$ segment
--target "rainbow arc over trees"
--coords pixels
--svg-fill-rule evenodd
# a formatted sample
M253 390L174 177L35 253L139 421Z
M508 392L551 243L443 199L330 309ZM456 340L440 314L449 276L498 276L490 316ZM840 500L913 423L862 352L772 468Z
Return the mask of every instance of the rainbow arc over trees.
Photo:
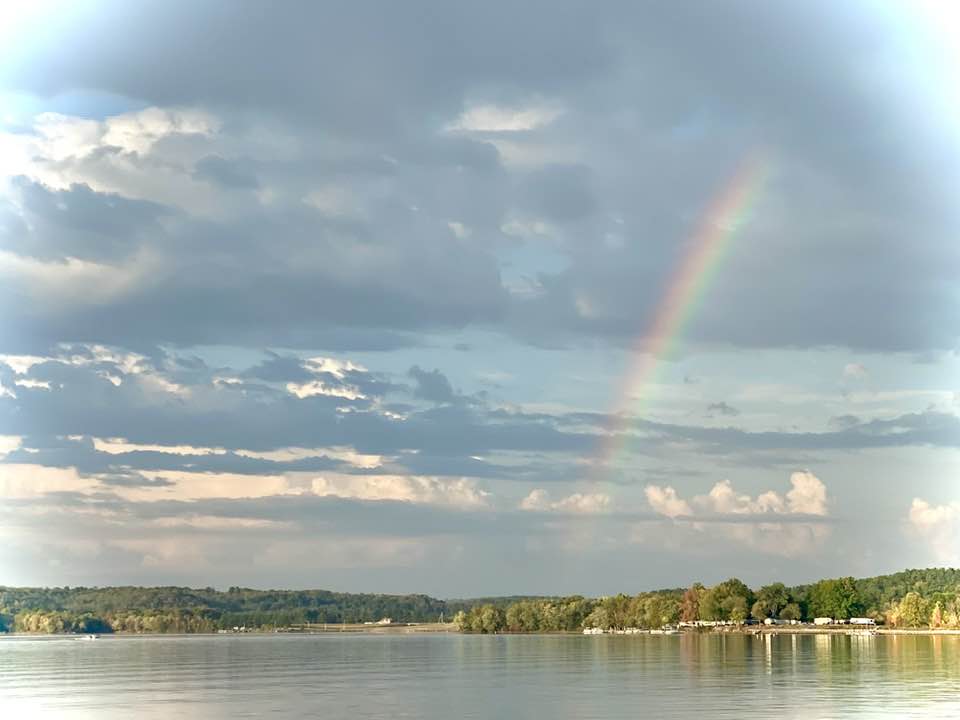
M612 463L629 442L628 428L631 416L648 398L650 386L667 359L676 351L685 329L703 302L713 279L733 241L748 221L770 174L770 162L766 151L755 149L742 160L735 172L714 197L698 221L695 231L684 244L687 248L666 286L666 291L658 304L649 329L638 337L633 345L627 371L615 396L612 420L603 439L594 469L594 481L606 479Z

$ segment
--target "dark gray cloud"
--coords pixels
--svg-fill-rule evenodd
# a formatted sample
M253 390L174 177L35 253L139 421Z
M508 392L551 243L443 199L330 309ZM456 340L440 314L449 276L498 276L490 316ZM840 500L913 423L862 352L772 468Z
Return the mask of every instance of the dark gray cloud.
M428 372L415 365L408 372L409 376L413 378L416 384L413 396L438 404L453 402L455 394L452 387L446 376L438 368Z
M274 353L268 353L268 358L259 364L244 371L243 376L270 382L290 382L303 383L314 379L315 375L306 369L301 358L294 356L284 356Z
M12 59L3 79L24 89L53 93L76 87L99 88L159 105L210 105L257 112L289 113L340 131L379 135L409 121L408 112L439 114L456 111L465 87L480 87L512 78L513 87L558 90L569 82L594 77L608 66L612 49L599 45L600 16L589 6L558 8L539 1L506 15L494 8L416 3L403 9L387 3L337 2L320 6L301 1L282 8L242 9L227 3L146 2L133 7L117 4L104 13L90 13L71 27L61 51L32 53ZM542 33L543 17L550 17L551 33ZM194 21L188 25L181 23L186 15Z
M159 219L174 214L170 209L157 203L126 198L116 194L96 192L84 184L75 184L66 190L54 190L22 177L12 180L12 192L10 198L0 198L0 239L3 249L40 260L63 261L69 257L95 261L119 262L133 253L159 231Z
M184 218L156 227L157 206L78 188L55 192L26 185L28 228L9 217L4 249L88 247L92 257L115 260L144 247L161 259L154 271L106 305L67 303L33 308L6 326L2 342L24 346L68 339L142 345L152 342L384 349L417 343L420 330L493 325L538 344L568 344L591 335L622 342L643 332L708 203L752 147L770 148L770 174L755 203L753 220L739 235L690 334L696 340L750 347L843 347L919 351L954 347L959 333L950 288L957 271L950 181L927 113L902 113L906 99L919 99L907 73L875 81L868 70L897 63L897 47L882 16L822 1L791 8L740 1L696 10L655 3L527 4L519 8L420 5L293 3L264 13L217 2L194 4L147 2L131 7L115 4L61 28L57 43L29 45L7 63L0 84L45 95L81 88L134 98L141 104L206 109L224 120L213 141L189 130L164 136L142 153L106 144L88 156L46 161L58 173L80 168L100 181L117 177L101 160L212 181L230 195L227 220ZM545 249L533 238L505 240L499 229L513 218L550 223L551 252L563 256L562 271L543 261L530 270L542 290L533 297L510 297L499 278L498 248L520 243L534 258ZM539 104L557 110L544 127L508 132L445 132L465 108L480 103L523 109ZM302 205L301 198L333 185L357 205L357 214L319 214ZM0 303L26 305L30 287L25 281L5 284ZM257 186L286 201L252 202L246 193ZM469 241L451 239L448 221L472 230ZM519 166L504 141L527 149ZM279 137L280 152L262 141L268 131ZM194 147L205 148L194 161L183 156ZM162 28L180 28L172 42Z
M98 480L106 486L111 487L132 487L147 488L170 487L174 485L172 481L159 477L149 478L135 472L128 472L124 473L106 473L98 476Z
M732 417L738 416L740 412L738 409L730 405L724 401L720 401L707 406L707 413L709 417L715 414L723 416Z
M401 417L384 414L381 399L400 387L369 372L351 371L342 380L328 373L311 373L311 378L322 378L332 391L360 386L365 396L354 399L337 394L296 398L280 385L266 383L258 393L245 393L213 379L223 368L198 375L176 392L160 389L152 377L169 378L163 367L180 367L169 354L163 364L126 376L118 364L105 361L80 366L51 361L33 366L26 375L5 374L0 380L17 391L17 397L0 397L0 434L24 436L23 448L13 451L5 461L76 467L83 473L108 473L169 470L255 474L298 472L388 473L501 478L532 482L581 479L590 473L571 459L597 457L602 450L604 429L612 426L609 415L571 412L543 413L505 409L454 393L445 382L438 389L422 382L446 377L438 370L427 372L415 368L421 381L412 393L435 404L425 407L394 405ZM929 410L882 419L862 420L852 418L823 432L751 431L738 428L672 424L636 418L624 427L622 444L632 452L656 459L679 448L706 456L757 458L757 453L779 455L780 466L795 454L897 447L960 447L960 420L953 414ZM237 449L263 452L290 447L351 447L362 453L389 457L380 467L358 468L326 455L279 461L238 455ZM63 440L78 435L103 438L121 437L135 444L224 448L219 454L173 453L160 450L108 454L95 451L90 441ZM269 360L237 375L253 372L282 383L291 374L279 355L271 354ZM17 378L44 381L51 389L13 386ZM524 459L505 463L487 455L507 453ZM119 387L104 376L113 374L124 377ZM264 373L264 367L282 370L275 374Z
M858 426L863 423L862 419L852 414L843 415L831 417L828 421L831 427L842 429L846 429Z
M140 472L165 472L224 473L255 475L267 475L286 472L308 472L319 473L325 471L353 472L353 466L323 455L286 461L275 461L228 452L194 454L144 450L125 452L104 452L95 450L90 440L60 440L58 446L50 447L37 448L33 438L26 438L24 444L30 451L19 449L8 454L3 462L44 465L50 467L73 467L84 475L96 475L104 484L135 486L163 485L162 481L145 478Z
M152 270L123 291L116 302L58 301L51 295L31 297L37 290L28 275L6 283L0 293L0 303L24 309L3 328L4 349L64 342L98 342L127 346L164 343L190 344L211 343L321 347L388 348L417 342L401 333L427 327L459 327L474 321L492 320L502 313L505 298L495 261L490 254L449 238L447 227L423 228L420 235L408 218L397 218L392 234L373 236L371 228L345 227L304 206L218 222L182 218L138 241L149 230L137 225L137 231L110 239L125 250L111 259L118 263L138 250L150 253ZM0 236L1 249L42 247L45 241L37 235L62 211L52 204L27 210L31 229ZM62 228L57 238L61 260L90 228ZM67 277L60 289L70 298L72 285ZM60 195L89 194L87 189L74 189Z
M960 418L952 414L932 410L919 413L910 413L891 419L877 419L851 425L843 429L823 432L784 432L780 431L750 432L735 428L711 428L640 422L638 427L646 427L668 437L694 442L704 452L727 453L734 449L763 450L845 450L908 446L947 447L951 448L960 447Z

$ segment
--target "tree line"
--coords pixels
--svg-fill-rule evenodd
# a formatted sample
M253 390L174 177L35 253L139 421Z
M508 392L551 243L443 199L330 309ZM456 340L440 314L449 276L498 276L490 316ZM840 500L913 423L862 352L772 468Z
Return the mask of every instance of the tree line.
M242 626L252 629L270 629L317 623L357 623L389 617L398 622L417 622L436 621L447 610L445 602L425 595L395 595L339 593L322 590L288 591L232 587L225 591L176 587L107 587L17 588L0 586L0 631L50 633L73 632L193 633L214 632Z
M321 590L287 591L232 587L225 591L176 587L18 588L0 586L0 632L63 633L201 633L241 627L263 630L318 623L360 623L389 617L398 622L436 622L439 618L454 619L463 632L547 632L576 631L589 626L613 631L628 628L655 628L680 622L707 621L742 623L749 619L810 620L820 616L834 618L869 617L894 627L960 627L960 569L925 569L863 579L837 578L790 587L778 582L753 590L735 577L710 587L697 583L688 588L598 598L574 597L523 597L441 600L424 595L348 594Z
M654 629L683 622L719 622L741 624L749 620L810 621L818 617L847 620L852 617L867 617L892 627L960 628L960 570L954 569L907 570L891 575L861 579L849 577L822 580L812 584L790 587L778 582L753 590L735 577L710 587L697 583L685 590L669 590L587 599L578 596L560 599L524 599L506 605L487 602L463 609L454 618L461 631L482 633L567 631L589 628L616 631L629 628Z

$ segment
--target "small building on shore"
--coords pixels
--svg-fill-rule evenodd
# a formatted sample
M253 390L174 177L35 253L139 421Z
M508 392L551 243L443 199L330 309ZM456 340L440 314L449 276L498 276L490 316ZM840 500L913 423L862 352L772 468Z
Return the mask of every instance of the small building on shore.
M833 619L828 617L819 617L814 619L814 625L830 625L834 623Z

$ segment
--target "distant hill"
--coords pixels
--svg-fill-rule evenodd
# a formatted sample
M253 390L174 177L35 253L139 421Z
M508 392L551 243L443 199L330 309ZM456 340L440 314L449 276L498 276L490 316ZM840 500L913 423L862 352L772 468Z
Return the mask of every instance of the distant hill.
M21 588L0 586L0 630L43 632L209 632L236 626L267 628L313 623L372 622L388 616L397 622L432 622L483 606L504 614L511 606L530 608L576 603L582 612L608 601L538 596L515 596L441 600L423 594L397 595L344 593L321 590L263 590L235 587L222 591L211 588L155 587L103 587ZM712 598L708 589L696 586L705 603L716 602L715 615L745 612L756 614L765 606L754 604L776 596L784 606L790 604L805 618L838 601L843 609L881 617L912 592L925 603L923 612L951 611L960 601L960 568L909 569L893 574L861 579L845 578L786 588L776 592L761 587L756 593L734 579L715 586ZM669 618L686 611L680 605L691 591L672 589L643 593L634 599L648 604L656 597L657 613ZM628 595L607 600L623 605Z

